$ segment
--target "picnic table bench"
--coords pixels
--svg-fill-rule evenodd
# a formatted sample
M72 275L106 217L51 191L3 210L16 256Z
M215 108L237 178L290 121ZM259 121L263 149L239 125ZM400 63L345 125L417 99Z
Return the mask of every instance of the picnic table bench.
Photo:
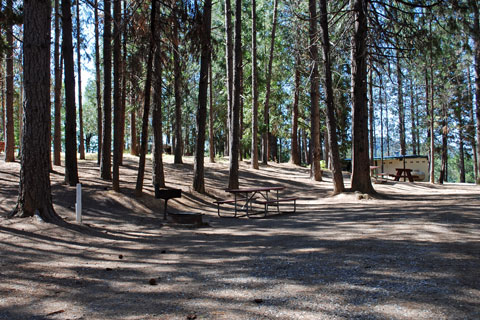
M403 177L405 182L408 177L409 182L414 182L414 178L415 179L419 177L416 175L411 175L412 169L402 168L396 168L396 174L390 174L390 176L394 177L394 181L398 181Z
M234 204L234 215L229 217L234 218L238 216L238 212L244 211L246 216L250 218L253 215L261 213L266 217L269 211L269 206L276 205L278 214L280 210L279 204L283 202L293 202L294 208L294 212L296 212L296 202L297 198L293 197L285 198L279 198L279 191L283 190L286 188L282 186L271 186L267 187L255 187L249 188L227 189L225 191L234 195L233 199L219 200L213 201L217 204L218 216L223 217L220 210L222 204ZM264 211L257 212L253 209L254 204L264 205ZM269 198L269 192L276 191L276 198ZM256 195L260 196L257 201Z

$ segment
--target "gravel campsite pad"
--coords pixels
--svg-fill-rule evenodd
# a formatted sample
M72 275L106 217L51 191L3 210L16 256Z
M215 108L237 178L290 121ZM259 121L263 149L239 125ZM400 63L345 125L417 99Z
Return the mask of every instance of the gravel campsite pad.
M285 164L271 164L258 170L251 170L247 163L241 163L241 185L283 185L285 194L297 196L297 213L272 216L265 219L221 219L216 214L215 198L229 197L224 191L228 177L228 162L206 163L207 196L190 191L193 166L191 157L182 165L173 165L171 156L164 159L167 185L183 189L182 198L168 201L172 212L194 212L204 214L203 219L208 225L200 228L179 225L163 220L163 201L154 198L150 179L145 179L144 197L133 197L137 164L136 159L127 157L121 171L122 193L111 192L110 183L100 180L95 160L79 161L80 180L83 184L83 225L75 223L75 188L63 185L63 167L55 167L51 177L55 209L71 226L64 228L40 222L35 217L7 219L2 217L15 205L18 189L19 163L0 163L0 319L319 319L480 319L480 186L460 184L433 185L428 183L390 182L374 186L380 195L372 200L353 193L330 196L331 180L326 172L324 182L316 183L309 180L309 169Z

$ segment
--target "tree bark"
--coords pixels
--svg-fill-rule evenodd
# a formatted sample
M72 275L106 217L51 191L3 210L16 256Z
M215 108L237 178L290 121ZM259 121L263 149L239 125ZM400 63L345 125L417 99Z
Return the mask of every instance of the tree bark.
M153 57L155 53L155 22L156 4L157 0L152 0L151 19L151 36L148 55L147 64L147 70L145 86L144 103L144 111L142 119L142 128L140 150L140 154L138 171L136 185L135 194L137 197L142 195L143 184L145 169L145 164L148 140L148 123L150 108L150 103L152 79L152 73Z
M435 170L435 142L434 121L435 121L434 116L434 85L433 70L433 66L430 66L431 75L430 84L430 88L431 92L430 97L430 105L431 103L430 112L430 183L434 183L435 182L434 178Z
M384 156L384 132L383 111L383 104L384 102L382 93L383 85L383 77L380 73L379 78L380 82L379 91L379 96L380 116L380 129L381 135L380 140L381 138L380 144L380 148L381 148L380 152L381 156L381 169L380 167L381 172L384 172L384 162L383 164Z
M173 46L174 68L174 74L175 108L175 139L174 162L176 164L182 164L183 162L182 157L183 149L182 130L182 107L181 102L182 98L180 90L182 86L181 83L181 70L179 52L178 24L175 18L173 29Z
M302 156L304 161L303 162L308 164L310 163L309 158L309 149L307 141L307 138L305 130L306 129L302 129L301 134L301 136L303 148Z
M121 102L120 139L120 154L119 165L122 166L123 164L123 157L125 145L125 133L126 111L127 85L127 66L126 68L127 60L127 39L128 35L127 30L127 25L128 21L126 17L128 16L128 9L127 0L123 0L123 10L122 27L121 34L122 32L122 55L120 71L121 75Z
M416 146L417 148L417 141L416 130L417 132L416 123L416 114L415 110L416 110L415 106L414 89L414 84L412 78L410 81L410 102L411 122L411 127L412 143L412 147L413 155L417 154Z
M62 22L63 30L62 35L63 39L62 50L64 58L65 82L65 166L65 182L71 186L75 186L78 182L77 159L76 132L76 118L75 95L75 86L74 61L72 39L72 21L70 0L62 0Z
M334 194L340 193L344 191L343 175L342 175L340 159L337 138L337 127L335 115L334 97L331 68L330 45L328 23L327 0L320 0L320 25L322 30L323 42L323 53L325 76L325 96L327 111L326 123L328 134L328 143L326 143L331 154L330 158L333 178Z
M298 140L299 142L298 133L298 120L299 112L298 108L299 104L300 88L300 54L301 53L297 52L295 60L295 83L294 100L292 108L293 109L292 116L292 123L291 146L291 163L296 165L300 165L301 161L299 145Z
M77 1L76 6L76 18L77 40L77 66L78 88L78 101L79 105L78 109L79 123L79 151L80 159L84 160L85 158L84 130L83 127L83 109L82 102L81 69L81 35L80 12L80 1Z
M14 76L13 72L14 61L13 38L13 0L7 0L7 15L6 36L7 43L6 56L6 122L5 157L5 162L11 162L15 161L15 157L14 152L15 148L14 119Z
M132 110L130 113L130 147L131 145L130 154L133 155L138 156L137 136L136 123L136 110Z
M59 0L55 0L54 4L55 6L55 11L54 26L55 30L54 41L54 110L54 154L53 161L54 165L59 166L61 165L61 109L62 103L61 99L62 83L62 59L60 53L60 19L61 15L60 8L60 4Z
M121 0L113 0L113 48L113 125L113 159L112 182L112 189L117 192L120 192L119 177L119 170L121 159L121 147L123 139L122 136L122 111L121 68L122 59L121 48L121 29L120 27L122 22L121 15Z
M204 158L205 142L206 126L207 106L208 84L208 73L211 56L211 22L212 0L205 0L204 2L202 28L200 72L200 76L197 111L196 121L197 131L195 147L194 172L193 189L200 193L205 193L204 170Z
M470 143L472 147L473 158L474 162L474 176L476 182L478 178L478 170L477 147L475 139L475 123L474 112L473 97L471 87L471 78L470 67L467 68L468 88L468 108L469 114L468 131L467 131Z
M111 0L104 0L104 36L103 34L104 42L103 52L104 66L104 93L103 91L104 98L103 111L102 153L100 171L101 169L101 178L105 180L112 180L111 167L111 155L112 139L111 135L112 123L112 103L111 96L112 90L111 86L112 78L111 70L112 66L111 37L111 26L112 22L111 11Z
M20 157L21 151L21 147L22 149L21 143L23 132L23 116L24 94L24 86L23 71L23 67L21 64L19 67L20 77L20 81L18 91L19 91L18 116L18 122L19 138L19 142L18 157ZM51 169L51 163L49 163L49 169ZM50 128L51 130L51 126L50 124Z
M62 220L55 212L52 204L51 189L49 172L50 136L50 38L51 1L25 1L24 6L24 64L25 88L24 125L23 130L19 196L16 208L10 213L10 217L16 215L23 217L37 215L45 221L61 224Z
M274 49L275 37L277 20L277 16L278 0L274 0L274 7L272 28L268 66L266 77L266 89L264 105L264 117L265 131L263 135L263 152L262 163L267 164L270 157L269 139L270 129L269 103L270 97L271 86L272 70Z
M101 165L100 164L102 157L102 141L103 121L102 116L103 118L102 110L101 81L100 58L100 52L99 29L98 1L99 0L95 0L94 17L95 25L94 29L95 37L95 72L96 90L97 112L97 137L98 141L97 150L97 164Z
M241 32L241 17L242 9L241 11L242 1L240 0L236 0L235 23L234 66L233 79L234 79L233 90L232 121L230 133L230 145L229 174L228 189L236 189L239 185L239 162L238 158L239 154L239 142L240 106L241 76L242 66L240 57L242 53Z
M0 86L1 104L1 108L2 114L1 118L2 124L2 137L5 141L6 137L6 122L5 115L6 111L5 106L5 82L2 77L2 81L0 81ZM3 57L0 57L0 74L4 74L3 61Z
M398 51L397 52L396 60L397 78L397 89L398 103L399 125L399 133L401 153L402 155L406 155L406 145L405 122L405 111L403 97L403 77L401 67L401 63Z
M460 180L461 183L465 183L466 179L465 168L465 152L464 148L465 142L464 144L465 134L464 129L463 108L461 107L456 107L455 112L458 123L459 146L459 162L458 164ZM461 84L456 84L459 85Z
M369 162L368 133L368 123L367 119L368 115L367 106L367 72L366 63L367 49L366 45L367 39L367 0L351 0L355 24L351 44L352 49L351 53L352 83L352 102L353 106L352 115L352 176L351 187L352 191L359 191L363 193L375 193L371 183L370 175Z
M389 116L389 107L387 94L387 90L384 90L385 104L385 120L386 138L386 142L387 156L390 156L390 135Z
M257 31L256 22L257 18L256 11L256 0L252 0L252 129L251 152L251 169L259 169L258 156L258 94L257 81L258 77L257 64L257 39L256 35Z
M447 181L447 165L448 167L447 160L448 162L447 155L448 157L447 150L447 146L448 132L449 130L447 124L447 107L445 101L442 106L442 150L441 163L441 167L439 175L439 183L442 184L446 181Z
M232 15L231 0L225 0L225 21L226 43L226 67L227 75L226 73L227 87L227 126L226 130L227 134L227 145L229 148L230 142L230 135L229 133L231 129L232 119L233 92L233 40L232 19ZM230 154L228 150L227 147L228 154Z
M480 98L480 16L479 9L477 1L469 0L470 4L473 9L474 15L473 33L474 51L475 73L475 96ZM477 168L480 168L480 104L480 99L476 99L476 122L477 154ZM476 183L480 185L480 178L477 174L477 179Z
M371 64L369 72L369 92L370 98L368 102L369 102L369 110L368 108L369 116L369 132L370 160L370 165L373 166L374 164L374 113L373 92L373 67ZM374 63L371 60L370 58L370 63Z
M162 188L165 187L165 179L163 163L163 141L162 96L162 72L163 74L161 51L158 44L155 52L154 65L155 75L153 103L152 118L153 139L154 139L153 143L152 174L153 172L152 181L154 186L157 185ZM156 35L156 39L160 38L159 28L157 26ZM156 25L158 26L159 8L157 6L157 20Z
M309 29L310 47L309 54L310 52L311 72L311 84L310 88L311 112L311 144L313 155L311 170L311 178L316 181L322 181L322 174L320 164L320 137L319 104L319 79L318 62L317 31L317 19L316 0L309 0Z
M210 163L215 163L215 151L214 140L215 142L214 135L214 118L213 97L213 85L212 68L212 64L210 60L209 69L209 100L210 104L209 109L209 157Z

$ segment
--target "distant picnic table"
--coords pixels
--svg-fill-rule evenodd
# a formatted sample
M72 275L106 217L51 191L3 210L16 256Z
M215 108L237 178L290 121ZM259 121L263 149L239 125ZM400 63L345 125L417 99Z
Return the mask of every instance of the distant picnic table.
M218 200L213 203L217 203L218 215L222 218L220 205L230 203L234 205L234 213L233 217L237 217L239 212L245 212L245 215L250 218L254 214L263 213L265 218L267 216L270 206L275 205L278 213L280 212L279 203L282 202L293 202L294 206L294 213L296 210L296 202L297 198L293 197L285 198L279 198L279 191L284 190L285 186L265 186L261 187L253 187L233 189L225 189L226 192L233 194L234 198L226 200ZM254 211L253 206L256 203L264 206L264 211ZM270 197L269 193L276 190L276 197ZM260 199L255 198L258 195Z
M407 177L409 181L410 182L414 182L414 178L417 178L418 176L411 175L412 169L404 168L396 168L396 174L391 176L395 177L394 178L394 181L399 181L403 176L404 180L405 182Z

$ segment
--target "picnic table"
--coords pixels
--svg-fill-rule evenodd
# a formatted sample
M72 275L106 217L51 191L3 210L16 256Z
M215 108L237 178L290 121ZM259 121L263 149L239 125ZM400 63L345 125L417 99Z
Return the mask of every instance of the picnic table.
M292 197L288 198L279 198L279 191L284 190L285 186L266 186L264 187L255 187L232 189L225 189L226 192L233 194L234 198L227 200L218 200L213 203L217 203L218 215L222 217L220 213L220 205L230 203L234 204L234 213L233 217L237 217L238 212L244 211L246 216L250 218L250 215L264 212L265 217L269 211L269 206L276 205L277 209L280 213L279 204L281 202L293 201L294 205L294 213L295 211L297 198ZM252 209L255 203L260 204L264 206L264 211L256 212ZM270 197L268 193L276 191L276 197ZM256 199L258 195L260 199Z
M383 178L386 174L384 173L378 173L376 170L382 168L379 166L370 166L371 177L374 178L374 182L378 184L379 183L385 183L388 181Z
M404 179L405 182L407 177L409 181L410 182L414 182L414 178L418 176L413 176L411 175L412 169L402 168L396 168L396 173L397 174L393 175L394 179L394 181L399 181L402 176Z

